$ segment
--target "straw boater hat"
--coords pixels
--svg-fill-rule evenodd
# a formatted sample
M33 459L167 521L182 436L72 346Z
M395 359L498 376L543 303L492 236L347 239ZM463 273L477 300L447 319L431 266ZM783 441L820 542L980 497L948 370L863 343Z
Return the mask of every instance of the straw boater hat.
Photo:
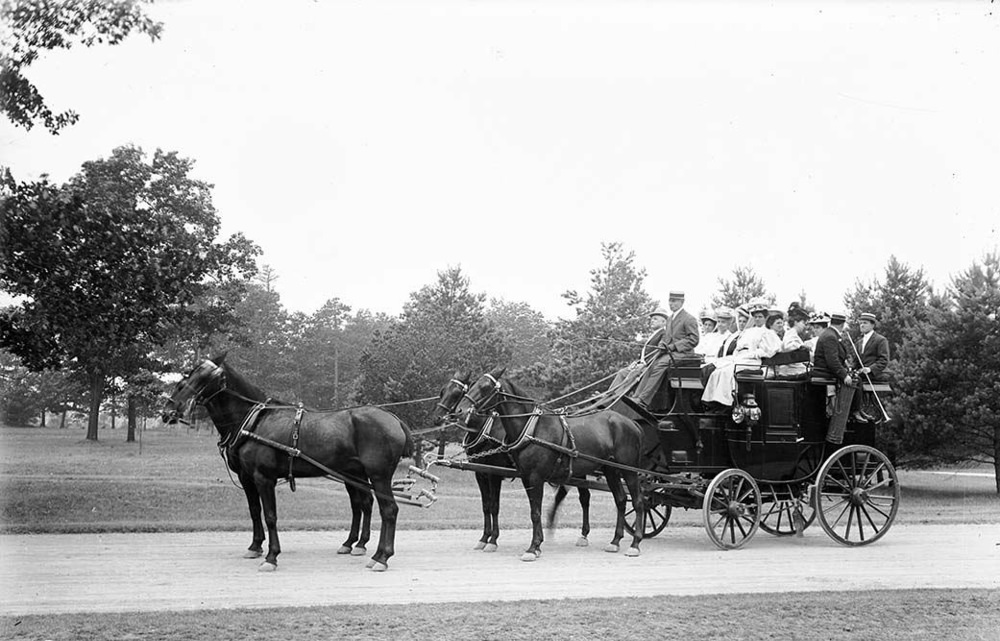
M877 320L874 314L867 312L860 314L859 321L867 321L873 324L877 324Z
M684 300L685 296L684 292L679 290L671 290L669 294L668 298L676 300Z
M842 313L834 313L830 315L830 323L842 323L846 322L846 315Z
M734 317L733 312L730 308L726 307L722 307L717 310L716 317L719 320L732 320Z
M666 319L670 319L671 313L666 310L662 308L658 308L648 314L651 317L656 316L660 316Z

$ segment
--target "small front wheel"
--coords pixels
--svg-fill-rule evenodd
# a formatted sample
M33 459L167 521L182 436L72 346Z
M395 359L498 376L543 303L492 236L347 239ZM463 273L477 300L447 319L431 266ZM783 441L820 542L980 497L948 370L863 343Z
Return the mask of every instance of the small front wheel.
M703 502L703 515L704 525L711 540L722 549L736 549L745 545L756 533L760 524L761 504L761 496L759 488L755 480L743 470L733 468L725 470L714 477L708 487Z

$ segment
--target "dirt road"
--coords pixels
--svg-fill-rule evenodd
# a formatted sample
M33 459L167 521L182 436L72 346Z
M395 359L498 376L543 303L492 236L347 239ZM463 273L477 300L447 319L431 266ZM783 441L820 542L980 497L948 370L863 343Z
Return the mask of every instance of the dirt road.
M478 533L456 530L400 531L388 573L374 573L363 568L366 558L335 555L342 532L282 532L282 549L277 573L257 573L258 561L240 558L250 536L246 533L214 532L166 534L0 535L0 615L51 613L323 605L349 603L392 603L705 594L752 592L930 588L1000 588L1000 526L994 525L896 525L883 539L868 547L848 548L833 543L817 526L808 530L804 538L776 538L761 532L742 550L724 552L714 547L700 528L679 526L643 543L641 557L608 554L601 549L609 532L593 531L589 548L574 547L575 532L562 528L546 539L543 557L531 564L518 560L529 534L524 530L504 532L499 552L491 554L471 550Z

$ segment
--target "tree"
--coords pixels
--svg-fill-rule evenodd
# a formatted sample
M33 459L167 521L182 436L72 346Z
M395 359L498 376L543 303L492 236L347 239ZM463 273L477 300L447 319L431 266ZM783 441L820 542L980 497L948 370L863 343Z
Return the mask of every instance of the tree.
M503 342L511 349L510 368L515 369L525 368L547 360L550 354L550 326L542 313L533 309L525 302L509 302L501 299L493 298L486 312L486 318L495 326Z
M212 282L238 282L254 272L258 248L239 233L216 243L220 222L211 201L211 185L188 177L193 162L158 149L149 163L141 149L122 146L105 159L85 163L80 173L60 188L44 178L38 182L8 184L2 199L4 245L0 249L0 288L25 298L21 303L0 313L0 346L14 352L32 370L65 367L86 377L90 393L90 416L87 439L97 440L98 414L105 386L113 378L124 378L155 365L149 362L153 349L193 322L198 312L188 309Z
M995 472L997 493L1000 493L1000 324L996 321L1000 303L1000 255L992 253L952 279L951 286L945 296L932 296L926 318L907 328L901 352L895 408L905 420L899 430L902 448L914 461L971 462L991 464Z
M576 391L587 394L595 390L581 388L613 373L636 358L641 348L640 340L648 332L649 324L648 315L658 305L644 290L645 269L636 267L634 251L626 252L620 243L604 243L601 250L604 263L591 271L591 287L585 296L571 290L563 294L569 305L574 307L576 318L558 321L553 331L553 351L550 363L538 372L538 382L545 387L550 396L560 396Z
M891 256L886 266L884 282L876 279L868 283L856 280L855 289L844 295L844 304L853 325L862 312L873 312L879 320L877 331L888 338L890 346L890 358L895 359L907 331L927 318L928 300L932 290L922 268L912 269Z
M499 365L509 365L510 353L493 324L486 317L484 307L485 295L472 293L467 277L456 267L438 273L438 281L411 294L400 318L373 334L371 343L361 357L356 400L365 403L407 403L391 409L412 426L428 426L432 405L408 404L412 400L433 396L457 369L471 370L477 375ZM439 446L445 445L443 436Z
M735 308L755 298L765 298L769 304L774 304L775 296L767 292L766 286L761 278L757 275L751 266L746 267L737 267L733 269L733 279L726 279L722 277L717 278L720 288L719 292L712 297L712 303L714 307L726 307Z
M87 47L97 44L117 45L133 32L145 33L154 41L159 38L163 26L144 15L145 0L3 0L0 10L3 37L0 52L0 108L12 123L29 130L40 121L53 135L80 118L72 109L56 114L48 106L35 85L22 74L38 58L41 50L68 49L78 44Z

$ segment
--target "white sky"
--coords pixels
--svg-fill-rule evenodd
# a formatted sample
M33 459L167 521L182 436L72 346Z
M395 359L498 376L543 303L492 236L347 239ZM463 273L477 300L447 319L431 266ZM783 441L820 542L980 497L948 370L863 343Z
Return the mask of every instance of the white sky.
M830 312L857 280L881 276L890 255L923 268L938 287L1000 244L1000 11L991 2L701 1L315 1L182 0L155 4L150 12L165 24L161 42L135 36L123 45L49 53L27 71L54 109L74 108L82 119L56 137L38 126L29 133L0 121L0 159L20 181L46 173L59 182L123 143L176 151L197 161L195 175L212 183L225 234L241 231L261 245L286 308L310 313L334 295L353 307L398 314L410 293L436 280L436 271L460 264L476 291L528 303L551 318L572 315L560 293L589 288L589 271L600 264L600 241L622 241L648 272L647 291L664 302L669 289L685 289L690 310L700 309L736 265L752 265L784 307L804 289L810 301Z

